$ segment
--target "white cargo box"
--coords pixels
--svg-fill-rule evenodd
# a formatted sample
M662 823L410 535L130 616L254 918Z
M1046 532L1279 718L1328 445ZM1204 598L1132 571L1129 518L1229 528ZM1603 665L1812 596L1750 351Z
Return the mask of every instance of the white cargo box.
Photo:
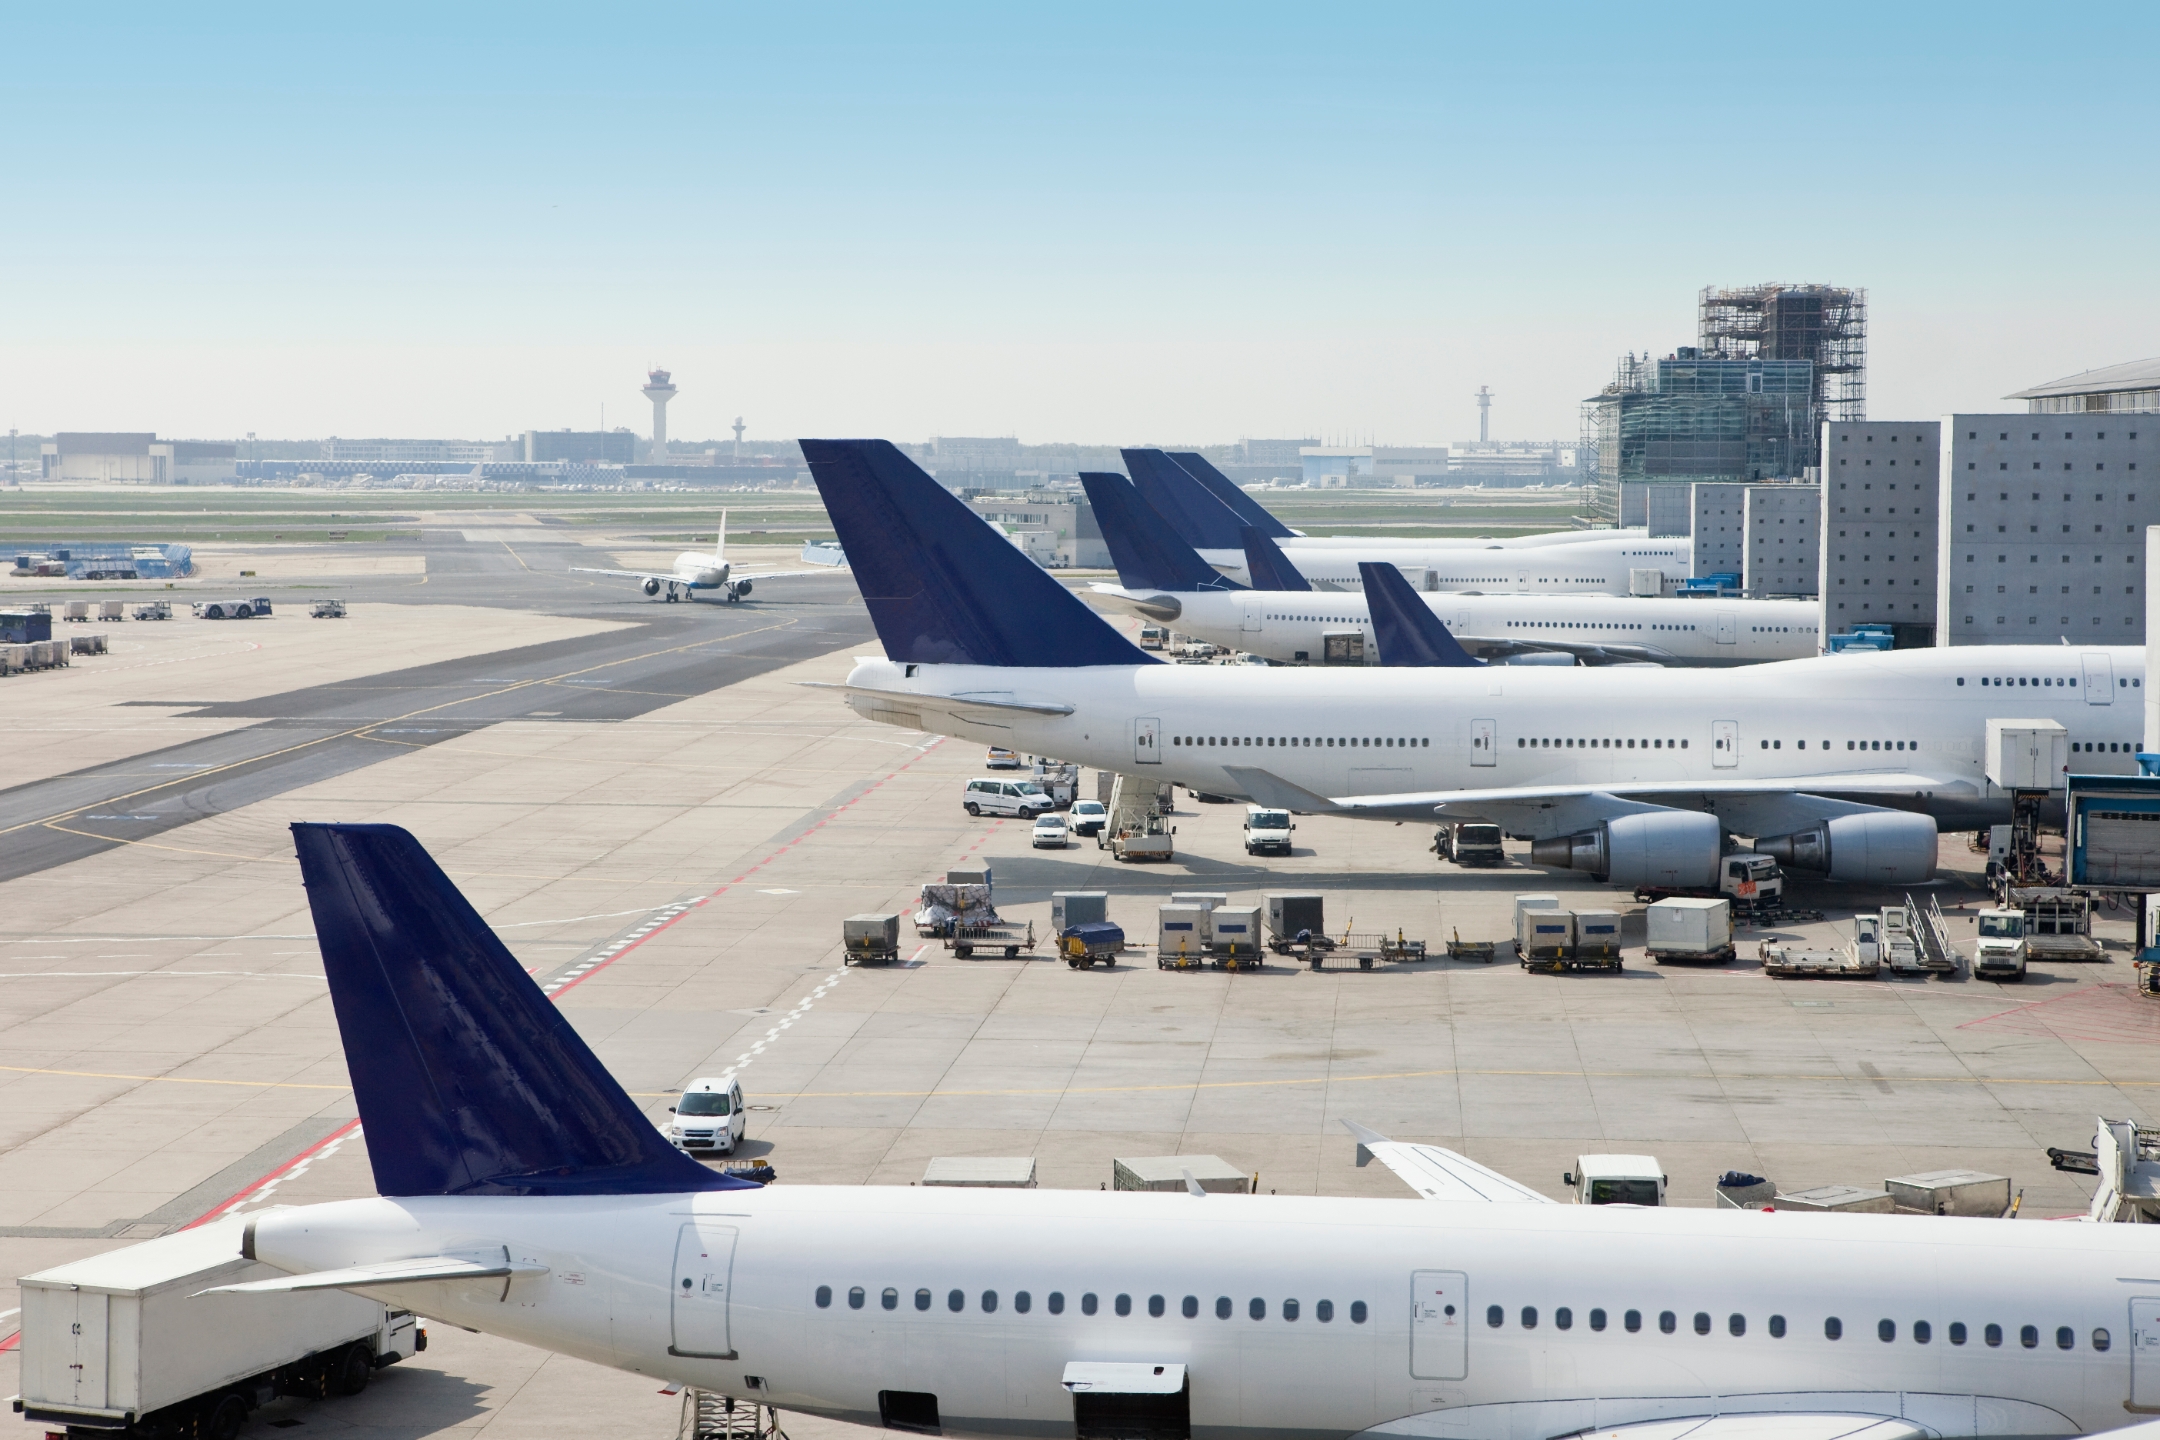
M1654 902L1645 909L1646 947L1651 954L1691 955L1720 953L1732 945L1731 903L1726 899L1671 898Z
M130 1423L136 1418L307 1357L383 1331L389 1313L381 1303L337 1290L237 1295L198 1295L207 1288L279 1277L286 1272L239 1255L245 1220L237 1217L109 1252L21 1278L21 1397L26 1419L53 1418L55 1413Z
M1185 1189L1184 1177L1187 1170L1204 1190L1214 1193L1250 1193L1252 1177L1230 1165L1218 1156L1205 1154L1113 1159L1113 1188L1120 1190L1181 1191Z
M1168 903L1180 905L1192 905L1211 910L1227 904L1230 896L1225 892L1173 892Z
M1037 1188L1034 1157L934 1157L929 1162L920 1183L924 1186L987 1188Z
M1618 912L1607 910L1578 910L1574 913L1576 957L1580 959L1619 955L1622 946L1621 935L1622 918Z
M1262 940L1260 907L1245 907L1218 906L1209 913L1210 947L1217 956L1253 957L1259 954Z
M1517 928L1519 933L1521 915L1527 910L1555 910L1560 908L1558 895L1554 894L1519 894L1514 897L1513 907Z
M2063 787L2068 764L2067 728L2054 721L2043 719L1990 719L1986 721L1985 777L2002 790L2049 790Z
M1516 942L1519 955L1525 959L1564 958L1572 953L1575 940L1575 916L1569 911L1533 909L1518 911Z
M1873 1190L1847 1185L1825 1185L1794 1193L1778 1195L1773 1202L1774 1209L1824 1213L1892 1213L1894 1209L1893 1197L1888 1190Z
M1209 912L1197 905L1160 905L1158 912L1157 962L1183 957L1196 965L1205 959L1208 942L1207 920Z
M1992 1218L2001 1216L2010 1207L2011 1185L2009 1178L1968 1170L1948 1170L1887 1179L1884 1183L1897 1211L1930 1214Z

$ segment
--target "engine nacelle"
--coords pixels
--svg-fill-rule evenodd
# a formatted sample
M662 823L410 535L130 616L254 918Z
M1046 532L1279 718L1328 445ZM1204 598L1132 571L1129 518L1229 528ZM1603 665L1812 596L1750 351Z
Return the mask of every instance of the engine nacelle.
M745 598L752 592L753 582L748 579L732 582L730 590L733 597L737 599Z
M1723 842L1722 826L1714 815L1678 810L1664 810L1614 818L1584 832L1533 842L1531 863L1543 867L1585 871L1601 883L1681 889L1715 889Z
M1895 885L1920 883L1934 876L1938 851L1938 832L1933 818L1901 811L1879 810L1834 817L1803 830L1775 837L1758 837L1754 848L1789 868L1824 874L1834 879Z
M660 592L661 582L657 579L648 577L641 582L642 593L648 597L656 596Z

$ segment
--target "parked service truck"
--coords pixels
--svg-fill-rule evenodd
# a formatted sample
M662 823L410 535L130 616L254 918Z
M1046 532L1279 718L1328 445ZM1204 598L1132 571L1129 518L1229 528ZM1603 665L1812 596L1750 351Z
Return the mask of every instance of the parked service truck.
M2028 952L2025 930L2025 914L2021 909L1982 909L1977 916L1978 932L1973 967L1974 978L2022 981L2026 977Z
M1504 865L1506 861L1501 828L1496 824L1477 822L1449 822L1436 829L1433 851L1442 858L1466 868L1490 868Z
M1645 1155L1615 1154L1579 1155L1575 1170L1563 1174L1563 1183L1575 1189L1577 1204L1619 1204L1662 1206L1665 1202L1667 1178L1656 1158Z
M1292 851L1291 835L1295 828L1289 811L1256 805L1247 805L1244 825L1244 847L1248 855L1265 854L1291 855Z
M234 1217L50 1269L21 1279L21 1392L13 1406L26 1420L77 1435L116 1431L175 1440L233 1440L252 1410L278 1396L353 1395L364 1389L374 1370L411 1356L426 1343L413 1314L339 1290L203 1295L212 1288L280 1277L285 1272L243 1256L244 1217Z

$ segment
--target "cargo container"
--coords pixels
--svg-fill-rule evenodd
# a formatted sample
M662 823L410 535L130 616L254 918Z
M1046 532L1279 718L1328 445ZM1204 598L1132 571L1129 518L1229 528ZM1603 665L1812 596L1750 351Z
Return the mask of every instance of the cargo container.
M1083 891L1079 892L1053 892L1051 929L1059 934L1076 925L1107 922L1108 891Z
M1573 962L1579 967L1590 968L1617 967L1621 958L1621 932L1622 918L1618 912L1607 910L1578 910L1574 912L1576 933Z
M1887 1179L1884 1186L1897 1212L1991 1218L2001 1217L2011 1205L2011 1181L2006 1177L1969 1170L1948 1170Z
M976 1188L1037 1188L1036 1165L1034 1157L932 1157L919 1183L924 1186Z
M1316 892L1275 892L1264 896L1268 943L1279 953L1287 953L1302 931L1316 937L1325 934L1323 895Z
M1158 968L1192 968L1203 964L1207 958L1206 920L1208 911L1202 906L1170 904L1158 907L1158 932L1156 955Z
M1515 947L1519 959L1524 966L1558 966L1566 964L1572 956L1575 937L1575 918L1572 912L1556 909L1519 909L1517 914Z
M1225 906L1215 907L1210 913L1209 951L1220 963L1248 965L1258 961L1262 942L1262 910L1256 906Z
M1213 1154L1113 1158L1113 1190L1174 1191L1187 1190L1186 1177L1188 1172L1200 1188L1211 1193L1252 1194L1253 1178Z
M900 918L898 914L864 913L848 917L843 922L843 964L890 963L897 959Z
M1654 902L1645 909L1647 956L1660 964L1675 961L1725 963L1735 959L1730 901L1723 899L1671 898Z
M1778 1195L1773 1202L1774 1209L1822 1213L1854 1213L1889 1214L1895 1210L1893 1197L1888 1190L1873 1190L1847 1185L1825 1185L1794 1193Z

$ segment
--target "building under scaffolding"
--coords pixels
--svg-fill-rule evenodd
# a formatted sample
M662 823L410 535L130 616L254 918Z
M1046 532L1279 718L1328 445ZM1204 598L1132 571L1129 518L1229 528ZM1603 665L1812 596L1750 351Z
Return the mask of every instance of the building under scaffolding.
M1698 344L1703 355L1724 359L1807 361L1814 367L1812 396L1820 421L1855 421L1865 419L1867 291L1826 285L1772 283L1732 288L1706 287L1699 295Z
M1805 360L1711 358L1696 347L1681 347L1671 356L1657 360L1629 355L1619 363L1613 383L1584 403L1584 441L1596 456L1600 506L1609 512L1617 502L1622 482L1748 482L1800 476L1815 460L1817 422L1812 364Z

